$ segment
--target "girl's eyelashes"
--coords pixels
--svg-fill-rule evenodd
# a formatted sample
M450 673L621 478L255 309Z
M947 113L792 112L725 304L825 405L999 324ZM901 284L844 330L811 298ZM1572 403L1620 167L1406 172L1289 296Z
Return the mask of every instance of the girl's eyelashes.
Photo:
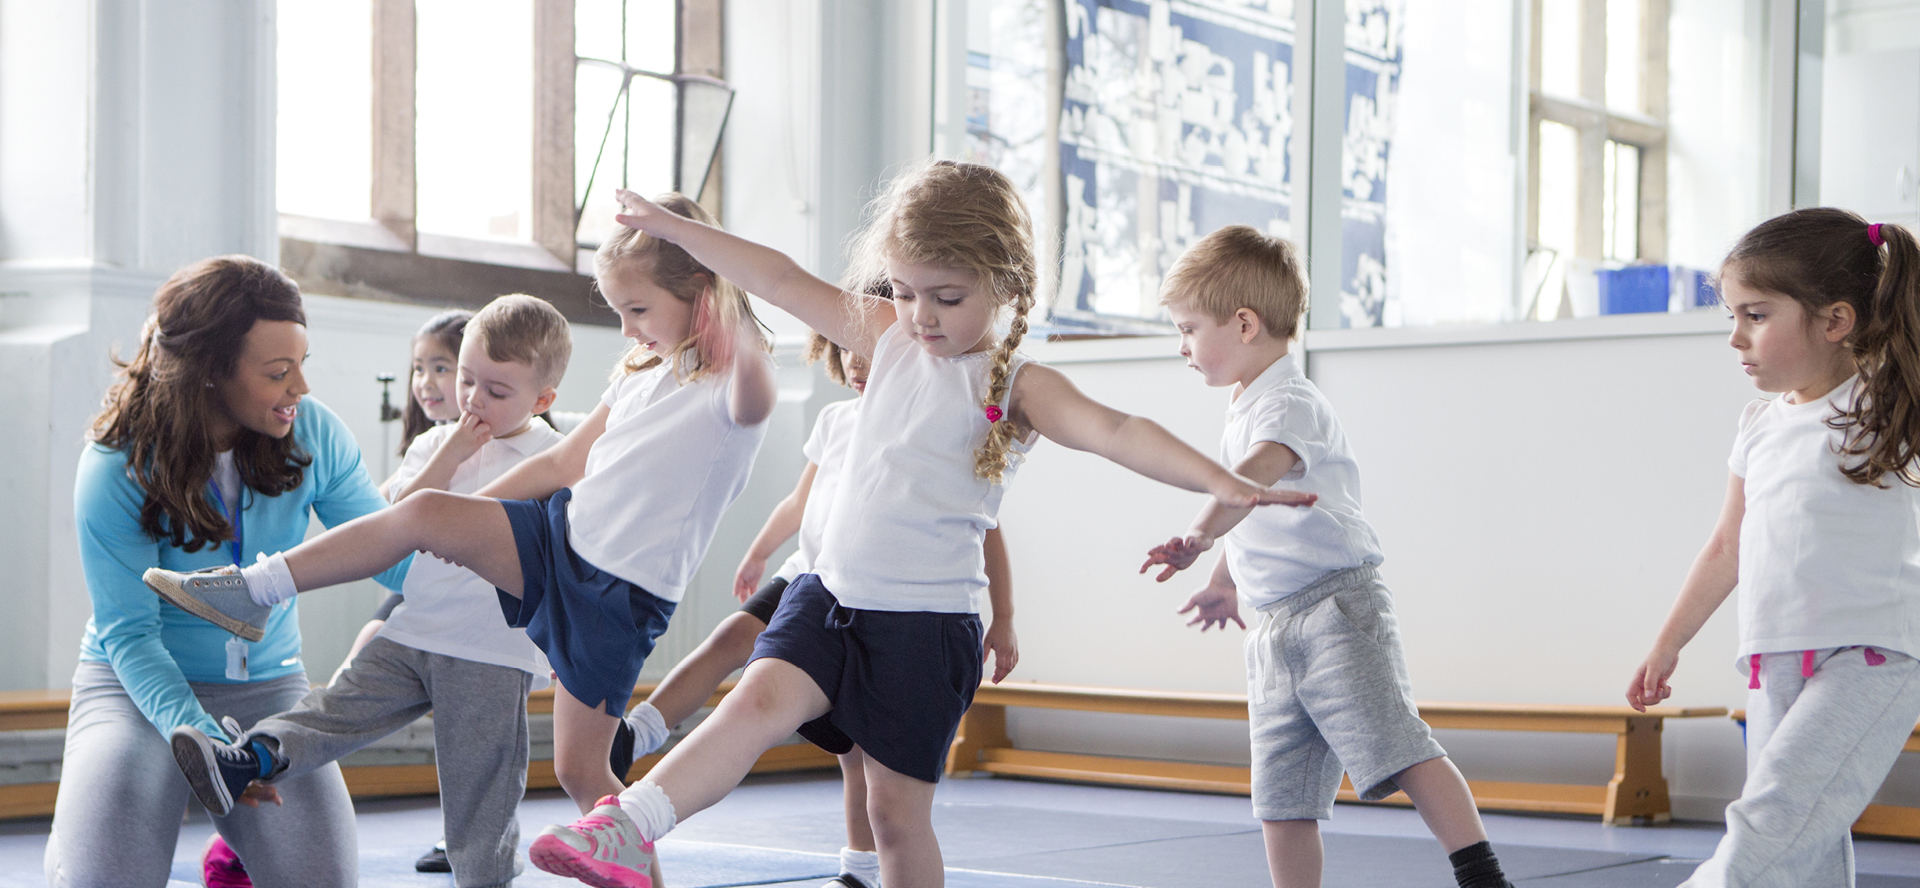
M936 297L936 301L941 305L950 307L959 305L965 297L963 296L950 299Z

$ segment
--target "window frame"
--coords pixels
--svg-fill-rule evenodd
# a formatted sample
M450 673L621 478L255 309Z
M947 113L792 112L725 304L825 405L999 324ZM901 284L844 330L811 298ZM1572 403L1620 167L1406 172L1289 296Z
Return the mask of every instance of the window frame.
M370 218L356 221L279 214L281 264L303 289L381 301L476 309L501 292L523 292L545 298L573 322L615 327L619 319L592 294L591 253L576 244L575 163L575 0L533 0L533 121L531 237L524 241L479 239L419 232L417 223L415 78L418 34L414 0L372 0L372 121ZM723 0L681 0L677 4L676 65L671 79L724 83ZM722 150L715 150L698 202L719 218L724 184Z

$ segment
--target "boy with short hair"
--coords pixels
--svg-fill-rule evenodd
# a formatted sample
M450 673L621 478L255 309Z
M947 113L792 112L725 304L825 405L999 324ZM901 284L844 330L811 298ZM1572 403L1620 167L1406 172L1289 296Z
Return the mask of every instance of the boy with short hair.
M1465 782L1419 717L1413 699L1390 596L1376 569L1383 559L1377 536L1361 514L1358 464L1328 401L1304 374L1291 346L1305 308L1307 289L1299 258L1290 244L1245 226L1228 226L1209 235L1183 254L1166 276L1161 297L1181 335L1181 353L1210 386L1233 386L1220 461L1248 479L1319 494L1316 508L1241 510L1209 502L1187 533L1151 550L1146 566L1166 564L1157 579L1164 582L1223 537L1227 548L1208 582L1180 609L1204 630L1231 621L1245 627L1237 609L1240 599L1259 614L1247 641L1254 812L1262 821L1269 867L1278 888L1320 885L1322 853L1317 821L1329 817L1344 767L1362 799L1377 800L1403 789L1449 854L1461 888L1508 888Z
M421 556L408 569L399 604L383 627L329 686L314 689L295 709L261 721L230 744L185 726L173 733L173 752L198 796L214 813L223 813L255 778L267 785L318 768L377 741L431 711L448 857L458 888L507 884L516 876L519 832L515 811L525 789L530 740L525 700L532 689L548 684L549 664L524 631L504 622L494 587L461 566ZM409 448L393 484L395 502L414 490L435 488L470 494L563 437L537 415L550 408L572 347L566 319L547 302L524 294L496 298L469 320L459 355L457 391L463 416L422 433Z

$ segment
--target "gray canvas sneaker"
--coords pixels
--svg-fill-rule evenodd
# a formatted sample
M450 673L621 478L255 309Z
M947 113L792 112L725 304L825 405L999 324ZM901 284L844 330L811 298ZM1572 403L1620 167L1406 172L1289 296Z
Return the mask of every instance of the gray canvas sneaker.
M167 601L251 642L263 641L266 624L273 608L257 604L249 594L246 582L230 565L185 573L156 568L148 569L143 576L145 583Z

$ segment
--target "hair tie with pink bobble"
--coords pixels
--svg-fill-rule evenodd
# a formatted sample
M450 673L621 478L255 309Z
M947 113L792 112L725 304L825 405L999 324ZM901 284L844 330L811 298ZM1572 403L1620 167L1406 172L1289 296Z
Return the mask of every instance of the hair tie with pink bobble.
M1885 242L1880 232L1882 225L1879 223L1869 224L1868 231L1868 235L1869 239L1874 246L1879 247L1884 246Z
M1004 414L1000 407L992 405L984 407L984 412L986 417L990 423L996 423L1002 420Z

